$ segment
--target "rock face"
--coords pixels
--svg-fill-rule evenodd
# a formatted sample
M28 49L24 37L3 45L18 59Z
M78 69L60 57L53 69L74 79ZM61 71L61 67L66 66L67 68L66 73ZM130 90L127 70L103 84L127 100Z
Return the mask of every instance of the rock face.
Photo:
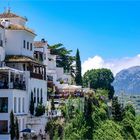
M122 92L126 93L124 94L135 95L133 94L138 95L140 95L140 66L137 66L133 67L123 70L118 73L117 74L113 83L114 88L115 90L115 94L119 95Z

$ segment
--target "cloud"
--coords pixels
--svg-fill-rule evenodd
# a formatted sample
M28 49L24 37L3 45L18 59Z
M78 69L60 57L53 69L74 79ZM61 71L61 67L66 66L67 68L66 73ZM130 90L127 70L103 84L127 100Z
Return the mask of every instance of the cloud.
M109 60L105 60L100 56L97 55L91 58L89 58L85 61L82 64L82 74L83 74L88 70L102 68L106 68L111 69L111 70L115 76L119 71L120 71L124 69L126 69L133 66L140 66L140 54L136 55L138 56L130 57L126 57L118 59Z

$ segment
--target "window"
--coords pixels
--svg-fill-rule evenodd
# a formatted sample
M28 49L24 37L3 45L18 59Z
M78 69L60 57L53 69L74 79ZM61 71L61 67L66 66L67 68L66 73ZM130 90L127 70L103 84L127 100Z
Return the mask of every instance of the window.
M39 87L37 90L37 103L39 103Z
M14 97L14 113L16 113L17 104L16 97Z
M21 110L21 100L22 99L18 98L18 111L20 114Z
M27 41L23 40L23 48L26 48L26 42Z
M24 101L25 103L24 98L22 98L22 112L25 112L24 107L24 103L25 105Z
M34 88L34 103L36 103L36 88Z
M27 50L29 50L29 42L27 42Z
M25 71L25 67L26 67L24 63L23 65L23 71Z
M42 104L43 100L42 91L42 87L40 91L41 97L40 101Z
M32 52L32 43L30 43L30 49Z
M8 113L8 98L6 97L1 97L0 100L0 113Z
M8 133L8 121L6 120L0 120L0 134L3 134Z

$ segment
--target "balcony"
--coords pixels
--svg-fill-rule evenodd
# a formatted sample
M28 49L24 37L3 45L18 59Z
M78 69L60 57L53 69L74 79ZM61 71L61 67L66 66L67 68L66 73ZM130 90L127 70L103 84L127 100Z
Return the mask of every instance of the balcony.
M26 86L24 82L13 82L7 83L9 82L4 82L0 81L0 89L15 89L26 90Z
M33 78L44 80L44 76L41 74L30 72L30 77Z
M1 67L0 70L0 89L15 89L26 90L25 75L25 73L21 71L7 67Z

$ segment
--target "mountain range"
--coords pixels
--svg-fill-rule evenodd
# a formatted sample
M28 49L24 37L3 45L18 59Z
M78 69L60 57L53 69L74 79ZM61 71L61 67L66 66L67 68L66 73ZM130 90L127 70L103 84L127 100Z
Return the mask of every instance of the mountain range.
M140 66L136 66L134 67L130 67L132 68L125 69L116 74L115 79L113 83L113 85L115 90L115 94L119 95L119 94L123 92L124 94L135 95L133 94L137 95L139 94L140 96Z

